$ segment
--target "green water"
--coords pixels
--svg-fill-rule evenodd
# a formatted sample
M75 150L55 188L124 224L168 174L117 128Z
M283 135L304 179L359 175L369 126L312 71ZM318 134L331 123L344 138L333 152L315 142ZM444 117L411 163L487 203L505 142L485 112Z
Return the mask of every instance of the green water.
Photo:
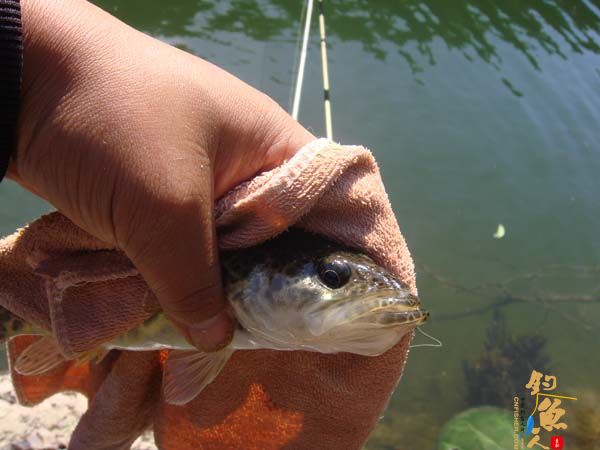
M596 324L600 319L600 239L600 126L600 2L576 0L538 1L369 1L326 1L334 134L337 141L367 145L378 159L397 217L417 263L420 295L434 318L425 329L443 342L443 348L416 348L411 352L404 376L368 446L368 450L434 449L441 424L469 406L462 364L480 357L494 310L503 311L509 334L536 334L546 337L547 369L559 378L558 393L600 399L600 359L597 355L600 333ZM302 2L282 1L100 0L96 3L141 30L212 61L269 94L288 109ZM314 21L299 121L319 135L324 134L318 39ZM6 234L49 207L7 182L0 190L0 231ZM504 239L492 238L500 222L506 227ZM574 407L567 403L567 422L573 430L570 413ZM497 381L524 385L529 379ZM506 409L512 409L512 395L507 394ZM575 448L574 441L567 436L568 448Z

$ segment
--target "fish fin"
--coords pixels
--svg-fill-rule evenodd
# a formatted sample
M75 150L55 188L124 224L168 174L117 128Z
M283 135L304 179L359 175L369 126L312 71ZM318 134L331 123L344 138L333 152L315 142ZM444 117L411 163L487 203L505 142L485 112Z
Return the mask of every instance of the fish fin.
M163 389L166 402L170 404L181 405L187 403L193 399L208 385L214 380L229 359L233 352L231 348L227 347L219 351L208 353L197 351L171 351L166 361L163 377Z
M50 371L62 363L66 360L60 350L57 340L49 335L36 341L24 350L18 358L15 364L15 369L17 373L27 376L35 376L43 374Z
M46 336L36 341L24 350L19 356L15 364L15 369L17 373L27 376L37 376L49 372L67 360L63 355L57 340L54 337ZM103 360L110 350L101 347L96 349L78 354L73 360L78 364L82 364L88 361L98 364Z

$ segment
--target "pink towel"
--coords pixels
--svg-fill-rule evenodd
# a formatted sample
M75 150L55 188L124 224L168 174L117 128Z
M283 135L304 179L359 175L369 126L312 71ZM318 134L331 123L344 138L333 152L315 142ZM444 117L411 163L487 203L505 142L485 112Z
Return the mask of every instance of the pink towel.
M192 402L182 407L165 404L161 396L161 371L165 352L113 352L100 364L77 366L67 362L44 376L26 377L12 373L15 388L21 403L33 405L59 391L68 389L81 391L90 397L90 407L75 430L69 449L126 449L146 427L153 427L159 448L172 450L211 449L287 449L360 449L378 419L401 375L412 334L407 336L394 348L378 358L348 354L327 355L309 352L237 351L216 380ZM361 147L340 145L319 139L307 145L282 166L261 175L233 190L217 202L215 215L221 250L252 246L275 236L293 224L363 250L415 289L413 264L387 198L376 163L369 151ZM94 238L57 212L39 219L0 242L0 304L28 320L54 332L66 356L90 349L146 319L159 305L133 265L119 250ZM20 337L9 342L9 358L11 363L34 338Z

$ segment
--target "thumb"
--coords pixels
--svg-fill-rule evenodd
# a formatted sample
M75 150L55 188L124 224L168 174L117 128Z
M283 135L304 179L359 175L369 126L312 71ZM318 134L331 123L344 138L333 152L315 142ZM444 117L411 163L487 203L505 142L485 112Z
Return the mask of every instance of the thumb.
M227 310L221 283L221 274L213 216L213 201L211 176L205 186L198 186L184 194L178 189L168 195L163 191L159 200L145 200L141 215L145 220L136 219L126 244L122 246L158 299L164 312L180 329L191 344L204 351L214 351L228 344L233 334L233 322Z

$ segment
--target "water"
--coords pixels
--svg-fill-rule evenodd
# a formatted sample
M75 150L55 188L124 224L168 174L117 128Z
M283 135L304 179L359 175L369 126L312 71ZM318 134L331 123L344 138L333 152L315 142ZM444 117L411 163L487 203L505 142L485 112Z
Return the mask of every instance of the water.
M444 342L442 349L417 348L412 351L403 378L384 416L366 447L370 450L435 449L440 428L449 418L473 404L463 372L463 360L479 360L495 310L504 314L508 334L540 335L546 338L547 370L558 377L561 394L600 399L600 359L596 355L600 334L596 325L600 317L600 240L596 238L600 225L600 51L600 3L580 0L503 2L448 1L326 1L332 93L334 137L341 142L362 144L372 149L378 161L398 219L417 264L419 293L434 318L425 330ZM302 2L255 0L150 2L138 0L96 0L97 4L139 29L210 60L272 96L286 108L289 104ZM299 121L319 135L324 134L318 39L314 21ZM50 207L7 182L0 190L0 230L6 234ZM499 380L498 391L508 388L504 408L512 411L512 396L507 384L524 385L529 379ZM567 404L566 423L574 430L574 404ZM492 238L499 223L505 225L506 235L501 239ZM575 438L567 435L568 448L577 448Z

